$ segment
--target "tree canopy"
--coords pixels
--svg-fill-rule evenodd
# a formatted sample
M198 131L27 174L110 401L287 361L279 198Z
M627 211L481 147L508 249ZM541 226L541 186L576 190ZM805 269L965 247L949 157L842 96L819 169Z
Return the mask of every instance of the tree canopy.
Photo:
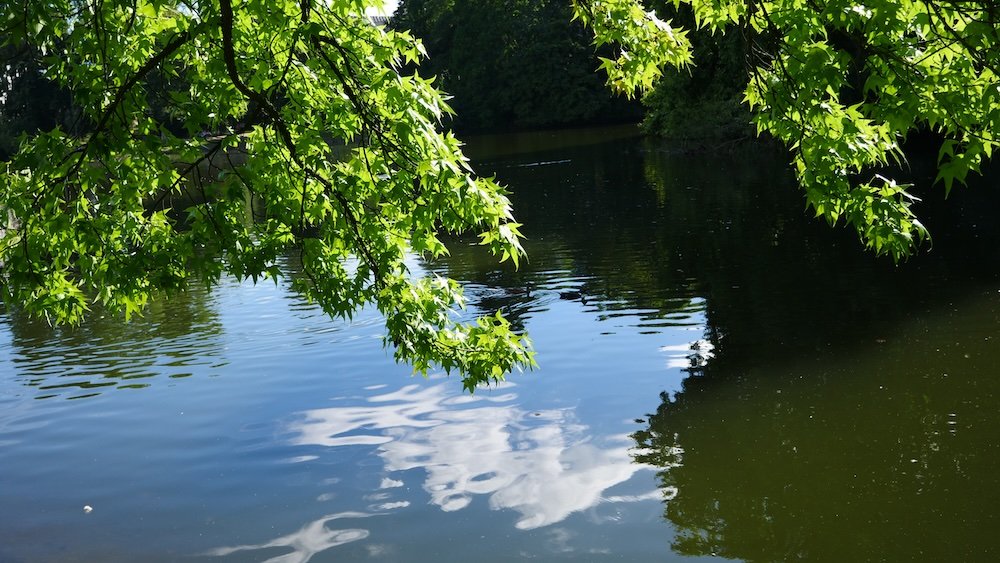
M3 166L0 204L5 222L0 243L2 301L60 321L77 321L94 302L127 316L140 310L156 291L180 291L194 281L213 285L225 274L257 280L288 277L280 258L296 252L303 275L291 277L294 287L333 316L347 317L369 302L380 308L397 358L424 372L435 365L462 373L467 389L534 362L529 342L498 314L463 325L451 309L462 302L460 287L449 279L416 276L406 261L412 255L445 255L440 233L474 231L498 259L517 262L522 253L517 223L501 185L473 173L456 137L440 130L441 119L451 111L433 81L403 71L425 53L412 34L373 25L364 13L381 5L377 0L20 0L0 0L3 48L38 53L39 75L68 92L81 114L72 127L58 127L21 140L20 150ZM737 29L750 45L746 97L758 127L788 144L800 184L817 215L854 226L869 247L900 259L927 234L910 209L914 197L884 171L904 156L899 146L909 131L927 127L943 134L939 177L948 189L992 154L1000 124L997 7L988 1L706 0L689 0L697 26L710 30ZM593 29L597 46L611 50L600 62L612 86L629 94L650 89L664 66L693 64L688 35L633 0L571 0L574 16ZM2 81L10 86L27 78L7 64Z
M373 26L365 15L371 0L206 2L41 0L2 4L4 41L15 48L30 46L45 54L44 74L72 93L88 124L86 135L70 135L58 128L25 139L18 154L4 166L0 204L7 222L0 244L4 301L64 322L78 320L94 301L127 316L140 310L156 291L179 291L192 281L214 284L224 273L254 280L284 277L280 259L289 251L297 253L302 275L291 278L295 288L331 315L345 317L371 302L385 315L387 337L397 357L423 372L435 365L462 373L468 389L533 361L529 344L500 316L487 316L470 325L458 322L451 308L463 302L457 283L437 277L418 278L406 263L411 253L438 256L448 251L438 237L440 231L479 231L482 243L502 259L517 262L522 252L509 201L497 182L474 176L455 136L438 131L439 120L450 110L430 81L397 70L421 56L422 46L408 34Z

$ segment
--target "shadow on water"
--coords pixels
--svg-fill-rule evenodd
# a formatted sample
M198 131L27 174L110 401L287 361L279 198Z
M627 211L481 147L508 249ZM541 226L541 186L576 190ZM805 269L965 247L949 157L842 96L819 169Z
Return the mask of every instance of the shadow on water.
M691 368L681 391L661 396L662 404L647 420L648 428L633 435L641 450L635 460L661 467L660 483L679 492L665 507L665 516L679 531L672 548L685 555L715 555L751 561L801 560L834 561L995 560L999 552L990 535L999 523L995 507L1000 497L1000 480L997 476L1000 392L996 366L1000 365L1000 300L997 263L998 234L987 213L998 207L993 182L981 179L969 190L954 194L948 202L930 190L920 212L936 237L933 250L897 267L859 253L834 232L816 232L793 216L775 221L773 246L760 234L744 233L722 250L725 256L697 275L706 286L708 333L715 357Z
M991 294L920 316L881 340L806 357L788 358L779 353L729 356L724 348L710 361L692 370L680 393L662 395L662 404L647 420L648 428L633 435L641 449L635 460L660 467L659 484L679 491L663 513L679 532L672 548L686 555L716 555L753 561L892 561L995 560L999 552L991 534L1000 523L995 508L1000 498L1000 479L997 475L1000 391L996 368L1000 363L1000 299Z

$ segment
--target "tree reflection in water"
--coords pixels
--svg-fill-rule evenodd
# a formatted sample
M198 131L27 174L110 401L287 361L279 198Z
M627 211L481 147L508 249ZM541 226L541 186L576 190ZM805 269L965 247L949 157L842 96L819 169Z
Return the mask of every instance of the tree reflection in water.
M31 318L21 311L14 309L0 311L0 322L11 335L12 362L17 382L36 389L38 399L52 398L77 399L93 397L111 389L139 389L151 386L156 377L185 378L197 373L224 367L228 362L220 352L222 331L216 296L200 287L193 287L170 297L152 301L144 312L126 323L119 316L105 315L99 304L94 304L90 313L79 326L54 327L42 320Z
M709 361L693 367L680 393L663 395L660 407L648 419L648 428L635 434L637 462L659 466L660 486L678 491L676 497L665 504L665 516L679 531L672 548L683 555L716 555L750 561L898 561L997 560L1000 550L992 536L1000 524L1000 474L995 470L1000 459L1000 418L999 349L1000 298L995 291L982 293L961 304L910 319L907 326L867 343L811 355L770 356L766 349L754 354L737 348L729 355L724 338Z
M517 272L481 267L472 247L455 247L462 259L433 266L459 278L506 289L513 299L479 299L485 308L512 311L517 319L546 310L546 299L575 295L590 311L645 316L635 326L652 330L697 300L706 315L704 338L689 350L666 349L669 367L690 366L690 375L678 393L664 395L646 430L636 433L635 461L660 467L661 487L678 495L666 504L665 515L679 530L673 549L685 555L717 555L754 561L805 560L996 560L1000 554L991 539L998 523L1000 436L1000 380L997 376L1000 308L997 297L1000 236L988 211L997 208L996 194L974 185L944 202L941 190L927 190L917 212L935 235L933 250L899 266L861 249L852 233L831 228L807 217L780 158L754 147L749 153L691 159L642 145L640 158L620 159L620 152L598 146L536 157L547 162L574 162L575 178L569 183L561 164L533 168L530 175L507 161L492 162L499 177L516 188L512 197L524 223L531 262ZM919 165L931 159L915 158L910 175L930 187Z

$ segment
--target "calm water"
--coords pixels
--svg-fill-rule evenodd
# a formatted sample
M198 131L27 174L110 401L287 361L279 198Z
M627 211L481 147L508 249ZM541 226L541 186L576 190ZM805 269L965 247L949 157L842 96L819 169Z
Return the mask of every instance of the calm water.
M946 206L930 191L921 212L935 235L933 250L898 267L864 253L850 233L808 219L778 154L760 148L722 156L676 156L616 129L475 139L470 149L481 170L507 181L525 230L530 262L519 271L497 266L467 240L453 240L450 260L417 266L464 281L474 312L501 309L532 334L541 369L513 376L505 386L463 395L458 379L413 377L382 348L380 320L369 311L349 325L331 321L282 286L230 283L154 305L143 318L128 324L98 315L78 329L51 329L13 313L0 317L0 561L274 561L698 561L697 557L761 561L972 561L1000 559L995 533L1000 527L1000 237L990 224L997 202L987 189L954 193Z

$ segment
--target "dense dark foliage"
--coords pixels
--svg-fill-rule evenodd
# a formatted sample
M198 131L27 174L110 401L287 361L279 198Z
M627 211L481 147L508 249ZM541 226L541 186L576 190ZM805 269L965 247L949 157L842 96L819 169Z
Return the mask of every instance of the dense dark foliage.
M695 62L690 68L667 69L655 88L643 100L647 110L643 125L645 131L682 143L687 148L704 148L739 139L750 138L754 134L749 108L742 100L747 78L745 55L746 46L738 28L714 33L707 30L697 30L690 5L675 6L670 2L657 1L656 6L657 13L688 28Z
M593 36L583 25L571 21L572 11L568 2L557 0L402 0L392 23L398 29L408 29L423 40L430 57L421 66L421 74L438 77L438 85L453 95L451 103L457 114L452 126L465 130L504 130L618 121L637 121L642 113L638 104L614 96L605 85L603 76L596 72L599 63L592 44Z
M79 109L74 106L71 95L43 75L42 54L36 49L25 46L0 48L0 160L7 160L17 149L21 135L51 130L56 127L73 134L79 134L86 126Z

